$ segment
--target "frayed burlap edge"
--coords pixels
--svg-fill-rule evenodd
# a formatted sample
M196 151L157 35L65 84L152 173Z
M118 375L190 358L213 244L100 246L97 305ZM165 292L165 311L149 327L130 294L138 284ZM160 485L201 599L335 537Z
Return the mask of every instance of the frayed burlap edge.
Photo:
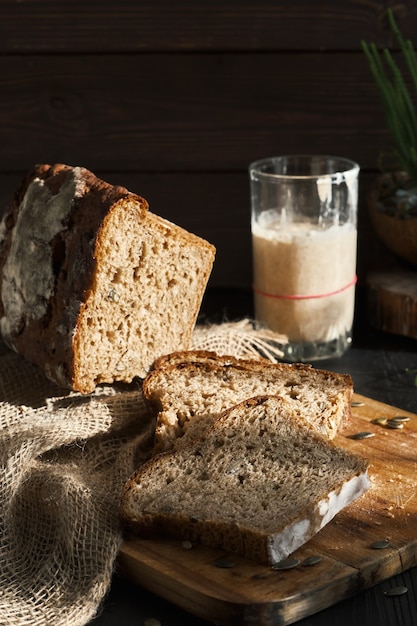
M220 355L227 355L239 358L265 358L272 362L278 361L283 355L283 347L287 342L287 338L268 329L257 327L256 323L248 318L232 322L225 322L221 324L201 325L196 327L192 338L191 349L213 351Z

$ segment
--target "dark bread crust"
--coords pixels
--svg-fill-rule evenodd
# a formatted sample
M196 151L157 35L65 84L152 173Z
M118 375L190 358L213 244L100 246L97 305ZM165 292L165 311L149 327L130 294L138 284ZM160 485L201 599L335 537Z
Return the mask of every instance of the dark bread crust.
M46 375L61 386L85 393L91 393L98 383L129 382L136 377L143 378L159 355L188 347L215 255L215 248L205 240L150 212L146 200L122 187L102 181L87 169L60 164L48 165L37 165L25 178L0 222L0 330L4 343L42 368Z
M71 202L71 209L64 217L61 229L50 242L52 265L54 273L54 292L46 304L44 312L40 319L23 314L13 322L10 333L3 333L3 339L10 347L35 363L46 364L51 372L59 370L60 383L72 388L74 377L73 342L79 310L93 284L96 264L95 249L100 236L100 228L103 220L116 202L129 196L134 196L140 208L138 219L142 218L148 207L146 200L133 194L123 187L110 185L85 168L78 168L81 186ZM57 196L74 173L75 168L62 164L42 164L34 167L24 179L5 215L5 223L7 227L7 236L2 242L0 253L0 294L2 290L3 271L12 243L12 236L25 195L33 181L37 179L44 181L44 186L53 196ZM6 315L3 300L0 305L0 317ZM56 335L57 326L62 329L58 342Z
M240 359L231 355L219 355L215 352L202 350L188 350L184 351L179 351L164 355L155 360L150 373L155 370L159 370L166 367L186 368L192 365L202 365L213 368L226 368L230 367L243 370L250 370L254 372L261 372L269 369L279 371L279 369L287 370L291 369L295 372L310 372L313 368L312 364L304 363L294 363L288 364L278 363L274 363L264 358L255 359L249 358ZM336 381L342 386L346 386L350 393L353 393L353 382L352 377L348 374L343 374L320 369L321 374L326 376L334 382Z
M51 248L50 252L54 271L54 295L49 299L43 315L39 320L24 314L13 325L10 334L3 333L3 340L12 348L33 362L47 364L51 371L60 369L60 382L66 386L72 387L74 377L73 364L73 337L81 304L84 302L94 280L95 260L95 243L98 237L103 219L116 202L131 195L127 189L107 183L85 168L78 168L82 184L82 193L73 197L70 211L64 218L60 232L56 234L50 244ZM11 247L13 230L26 193L32 182L36 179L44 181L44 186L55 197L74 173L74 167L58 163L54 165L43 164L35 166L27 175L15 195L4 219L7 226L7 238L3 240L0 252L0 292L2 291L3 269ZM144 212L149 207L145 199L136 196L139 205ZM60 334L60 341L56 340L56 330L58 326L66 330ZM2 298L0 306L0 317L6 315Z

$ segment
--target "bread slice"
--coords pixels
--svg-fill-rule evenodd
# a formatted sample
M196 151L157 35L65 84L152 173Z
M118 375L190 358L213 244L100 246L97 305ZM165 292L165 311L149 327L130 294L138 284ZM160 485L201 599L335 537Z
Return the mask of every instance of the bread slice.
M85 393L92 392L98 383L129 382L136 376L143 378L156 358L170 351L188 348L201 302L213 264L215 251L211 244L150 212L146 200L122 187L102 181L85 168L46 164L37 166L27 175L0 224L0 330L5 343L41 367L48 376L58 384Z
M121 502L121 518L132 532L145 537L163 535L194 541L236 553L253 560L272 565L285 558L311 538L342 509L366 491L369 487L368 462L335 445L317 433L308 422L299 417L288 402L279 397L264 396L248 399L217 416L209 429L194 438L186 435L178 448L160 454L149 461L126 483Z
M190 423L198 418L219 413L248 398L258 395L278 395L286 398L295 413L305 417L318 432L331 439L346 426L351 416L351 403L353 392L353 382L349 375L338 374L301 364L272 363L265 360L250 360L218 355L212 352L198 351L174 352L158 359L143 383L144 397L154 405L158 413L156 431L156 451L167 450L183 435Z

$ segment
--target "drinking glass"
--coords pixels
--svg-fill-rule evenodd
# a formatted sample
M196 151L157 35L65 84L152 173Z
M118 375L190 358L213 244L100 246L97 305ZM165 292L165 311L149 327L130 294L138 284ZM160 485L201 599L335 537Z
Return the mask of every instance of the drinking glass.
M253 162L249 167L251 195L251 227L252 235L255 318L260 324L286 336L289 342L283 346L284 360L302 362L341 356L351 344L355 297L357 237L358 164L346 158L323 155L292 155L267 158Z

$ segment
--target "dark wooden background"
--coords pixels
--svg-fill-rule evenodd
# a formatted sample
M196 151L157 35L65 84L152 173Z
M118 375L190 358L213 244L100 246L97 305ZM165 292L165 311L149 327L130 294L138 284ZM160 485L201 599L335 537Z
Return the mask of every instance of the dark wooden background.
M417 5L416 1L326 0L146 0L0 0L0 200L4 205L26 171L38 162L60 162L87 167L111 182L119 183L147 198L153 211L212 241L218 249L211 287L248 287L251 282L251 262L248 171L250 161L275 154L298 153L330 153L355 159L361 166L359 225L359 280L364 281L369 268L388 256L376 240L367 215L365 195L376 174L381 153L392 148L382 118L379 100L360 46L361 38L392 47L385 9L391 6L405 35L417 38Z

